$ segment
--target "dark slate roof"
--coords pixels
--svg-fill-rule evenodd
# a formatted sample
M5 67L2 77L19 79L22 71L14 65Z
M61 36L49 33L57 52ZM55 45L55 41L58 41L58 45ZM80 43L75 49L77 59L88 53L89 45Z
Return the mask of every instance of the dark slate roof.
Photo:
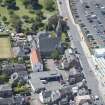
M16 72L22 71L26 71L26 66L23 64L16 64L15 63L14 68Z
M18 72L18 79L19 79L23 81L23 80L27 81L28 77L28 75L27 71L22 71Z
M39 37L39 41L40 51L43 52L50 52L54 50L56 47L57 49L60 41L60 38L59 37L53 38L51 37L49 33L40 33Z

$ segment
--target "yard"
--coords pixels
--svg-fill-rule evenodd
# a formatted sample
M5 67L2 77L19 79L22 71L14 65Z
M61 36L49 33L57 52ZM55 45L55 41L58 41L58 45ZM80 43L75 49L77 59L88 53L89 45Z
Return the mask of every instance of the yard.
M0 58L2 59L7 58L11 58L12 57L11 50L10 38L6 36L4 37L0 37Z

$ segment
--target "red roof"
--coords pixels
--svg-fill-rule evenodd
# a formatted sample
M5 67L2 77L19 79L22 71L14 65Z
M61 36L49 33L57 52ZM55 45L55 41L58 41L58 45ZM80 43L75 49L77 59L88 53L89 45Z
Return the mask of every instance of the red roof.
M41 62L41 57L39 51L33 48L31 50L30 60L31 59L32 64L36 64L40 62Z

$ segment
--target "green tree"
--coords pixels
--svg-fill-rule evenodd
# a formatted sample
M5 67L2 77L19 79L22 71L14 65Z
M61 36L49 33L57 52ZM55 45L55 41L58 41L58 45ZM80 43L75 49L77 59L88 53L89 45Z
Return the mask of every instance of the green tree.
M38 7L39 3L38 5L39 1L38 3L39 0L30 0L30 2L33 8L34 8Z
M0 0L0 5L3 1L4 0Z
M5 5L6 5L8 9L17 9L16 4L16 0L5 0Z
M48 30L55 30L58 23L58 20L59 18L56 14L52 16L48 19Z
M17 32L21 32L22 30L22 24L23 24L19 16L15 14L13 15L11 15L11 21L12 27L14 27L15 28Z
M9 16L14 15L14 11L13 10L9 10L9 15L11 15Z
M30 89L25 86L18 86L14 88L14 90L16 93L25 92L30 91L28 90Z
M44 8L49 11L51 11L55 10L54 5L54 0L44 0Z
M39 18L41 20L44 18L43 13L41 10L37 10L36 12L37 18Z
M38 29L41 23L40 21L35 21L32 25L32 27L31 28L33 32L36 32Z
M7 21L7 19L4 15L2 19L3 21Z
M30 5L34 8L37 6L38 6L38 0L23 0L23 3L26 8Z
M60 58L60 53L58 49L55 49L51 54L51 58L54 59L55 59L59 60Z
M23 0L23 6L24 4L25 8L28 8L29 4L30 6L30 1L28 0Z

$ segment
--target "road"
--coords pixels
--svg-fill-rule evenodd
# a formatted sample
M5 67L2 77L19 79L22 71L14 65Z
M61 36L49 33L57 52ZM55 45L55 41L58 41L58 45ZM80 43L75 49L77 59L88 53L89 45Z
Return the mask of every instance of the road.
M77 28L76 25L73 20L68 7L67 5L69 5L68 2L68 0L59 0L57 1L59 10L61 16L65 17L66 16L70 18L68 19L67 23L70 29L68 32L68 34L71 38L72 35L72 40L73 44L77 49L80 54L80 57L79 58L82 64L84 74L86 78L88 86L92 91L94 95L98 95L100 98L100 105L103 103L102 100L98 87L98 83L96 78L95 77L95 76L91 70L88 60L89 58L88 59L85 52L85 48L83 51L83 48L81 44L83 41L80 36L80 33ZM59 3L62 2L62 4Z

